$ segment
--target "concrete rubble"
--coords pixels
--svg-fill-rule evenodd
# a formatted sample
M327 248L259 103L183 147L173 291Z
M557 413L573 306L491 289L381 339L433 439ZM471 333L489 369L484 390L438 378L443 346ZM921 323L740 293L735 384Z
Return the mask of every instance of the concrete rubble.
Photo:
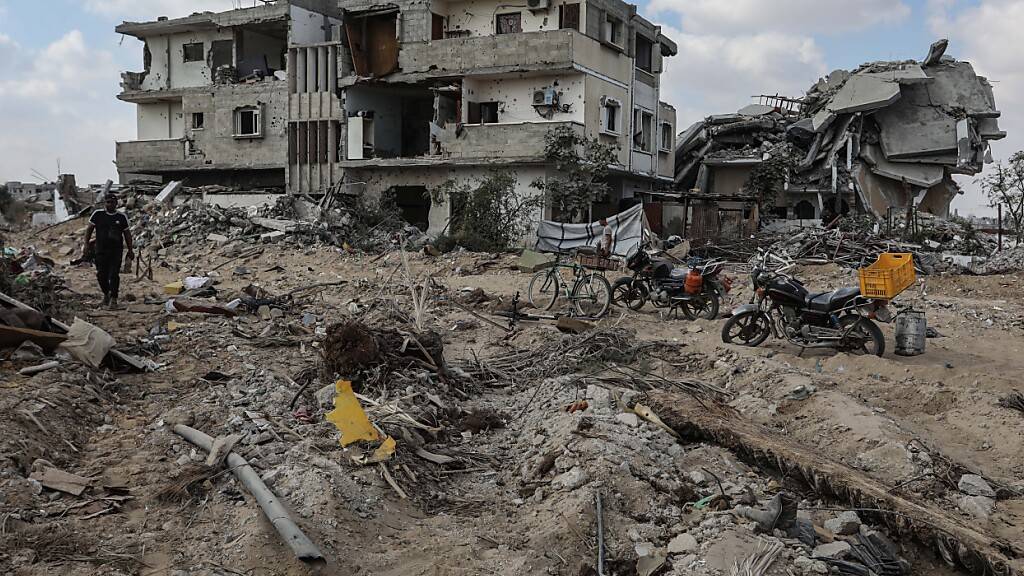
M925 61L869 62L852 71L838 70L819 80L799 99L764 98L773 104L748 106L736 113L712 116L684 131L677 142L676 181L678 189L717 194L715 174L732 166L755 166L777 157L794 158L784 197L776 206L798 211L797 201L809 198L814 215L825 211L822 195L831 203L837 196L846 211L856 207L879 218L885 218L890 208L905 211L908 205L941 217L949 215L949 202L961 192L952 175L977 175L991 159L990 142L1006 137L998 124L999 115L989 81L976 75L971 64L945 55L946 41L935 43Z

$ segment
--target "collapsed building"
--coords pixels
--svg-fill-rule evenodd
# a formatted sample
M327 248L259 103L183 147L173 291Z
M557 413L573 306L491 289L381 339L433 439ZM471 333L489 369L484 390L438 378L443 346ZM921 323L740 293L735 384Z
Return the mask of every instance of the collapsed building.
M212 183L246 186L278 186L296 194L319 195L338 190L374 195L391 194L409 222L439 233L452 215L449 205L433 205L425 191L449 180L473 181L497 166L514 172L520 194L537 194L530 185L553 175L545 154L545 135L561 126L618 147L618 160L609 178L610 196L593 210L596 217L617 212L621 201L671 184L674 168L675 109L660 100L662 62L678 52L675 44L622 0L531 0L517 7L494 0L398 0L388 3L359 0L282 0L260 7L118 26L117 31L145 41L145 72L124 74L123 100L138 105L138 140L117 144L117 164L123 183L143 175L167 181L187 178L191 186Z
M870 62L851 72L838 69L816 83L800 100L769 95L734 114L711 116L680 134L676 150L676 186L693 198L720 198L750 206L750 177L763 163L786 157L793 159L783 163L788 173L780 196L767 199L768 216L792 219L817 219L830 212L845 213L854 210L881 218L909 207L938 216L948 216L951 199L961 192L952 176L978 174L991 159L990 141L1003 138L991 84L983 77L977 76L971 64L945 55L947 40L935 42L924 61Z

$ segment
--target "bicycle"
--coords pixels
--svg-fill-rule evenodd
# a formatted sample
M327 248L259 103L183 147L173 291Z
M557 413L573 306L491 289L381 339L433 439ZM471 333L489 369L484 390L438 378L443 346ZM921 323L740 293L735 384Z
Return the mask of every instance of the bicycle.
M609 311L612 298L612 289L604 275L590 270L576 261L566 261L567 254L558 254L557 259L550 268L537 272L531 279L528 290L529 301L535 308L549 312L562 297L571 303L577 316L588 318L601 318ZM571 290L569 280L563 276L563 271L568 271L573 278Z

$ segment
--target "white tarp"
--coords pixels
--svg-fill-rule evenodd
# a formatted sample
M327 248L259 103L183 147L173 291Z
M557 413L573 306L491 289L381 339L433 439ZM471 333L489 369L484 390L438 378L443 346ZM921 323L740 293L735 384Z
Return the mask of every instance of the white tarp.
M562 252L588 246L599 247L605 227L598 222L589 224L570 224L548 221L542 221L538 224L536 249L541 252ZM642 206L639 204L619 214L606 218L613 235L612 254L619 256L626 256L629 250L651 235L650 227Z

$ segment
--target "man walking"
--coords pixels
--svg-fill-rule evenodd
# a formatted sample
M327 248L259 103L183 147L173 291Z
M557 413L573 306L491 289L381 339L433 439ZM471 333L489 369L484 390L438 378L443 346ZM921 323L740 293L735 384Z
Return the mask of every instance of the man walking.
M88 252L91 239L95 231L95 262L98 283L103 293L103 305L115 309L118 305L121 266L124 249L127 245L127 255L129 262L134 258L133 246L128 219L124 213L117 211L118 199L114 193L107 193L104 200L105 208L94 212L90 218L86 233L84 251Z

